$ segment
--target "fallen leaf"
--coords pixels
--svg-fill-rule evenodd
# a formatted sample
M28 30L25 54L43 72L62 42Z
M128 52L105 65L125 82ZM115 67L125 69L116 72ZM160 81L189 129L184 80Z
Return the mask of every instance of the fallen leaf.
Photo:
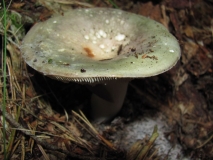
M25 3L17 3L13 2L11 6L11 8L15 9L19 9L25 5Z

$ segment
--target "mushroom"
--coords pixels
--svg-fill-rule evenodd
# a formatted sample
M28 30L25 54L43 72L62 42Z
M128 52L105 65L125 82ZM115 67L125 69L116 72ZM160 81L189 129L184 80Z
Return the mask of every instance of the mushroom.
M91 98L92 112L93 117L97 118L108 119L116 115L123 103L129 81L134 78L138 78L154 76L162 73L173 67L180 58L180 48L176 39L164 26L157 22L148 18L142 16L117 9L105 8L91 8L89 9L77 9L69 11L61 15L57 15L51 18L46 21L35 24L27 34L22 43L21 49L24 59L28 65L45 75L63 81L72 81L86 84L90 84L95 91Z

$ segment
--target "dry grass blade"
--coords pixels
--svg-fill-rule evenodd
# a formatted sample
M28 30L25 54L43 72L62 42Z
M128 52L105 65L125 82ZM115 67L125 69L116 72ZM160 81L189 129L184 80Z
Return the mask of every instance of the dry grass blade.
M22 136L21 141L21 160L24 160L25 158L25 136Z
M21 140L17 140L16 143L13 144L13 149L12 147L10 155L12 156L15 152L16 150L19 146L21 142ZM8 156L7 155L7 157L8 157Z
M91 153L93 154L92 149L92 145L87 141L81 138L79 134L77 133L76 133L78 129L76 127L72 122L69 122L69 125L72 125L72 130L68 128L65 127L59 123L55 122L56 121L51 121L47 119L46 118L46 123L45 121L41 119L29 110L25 108L22 109L27 113L31 114L32 115L39 121L43 123L51 124L51 125L55 126L55 133L53 134L45 132L33 131L32 135L34 132L43 134L55 137L62 138L67 141L68 140L72 141L73 142L77 145L82 147L86 149ZM30 128L32 128L29 125L27 126ZM60 133L60 135L55 134L58 133ZM20 130L20 129L21 128L17 129ZM26 129L25 131L27 131ZM48 122L50 123L47 123ZM38 138L38 135L37 136Z
M58 3L65 4L69 4L73 5L73 4L85 7L94 7L94 5L89 4L89 3L77 1L69 0L55 0L53 1Z
M63 126L56 122L52 121L50 123L54 125L61 131L62 131L62 134L59 136L62 137L65 139L70 140L78 145L83 147L84 148L85 148L90 151L91 154L92 152L92 145L88 142L85 140L84 140L77 135L73 131L69 130Z
M12 100L16 100L16 91L19 91L17 92L22 93L21 87L20 86L18 82L15 74L14 73L13 67L11 63L11 61L8 57L7 59L8 73L9 74L10 82L10 88L12 92Z
M109 141L107 140L97 132L97 131L92 125L83 113L83 112L80 111L80 115L77 113L73 111L71 112L78 118L84 122L89 128L88 132L96 138L96 139L101 140L102 143L108 147L113 150L115 150L115 148L113 144ZM82 123L80 122L76 119L75 119L80 125ZM87 127L84 128L87 130ZM83 124L82 126L84 126Z
M7 75L8 83L8 87L6 100L9 105L8 110L15 118L16 122L19 119L20 115L20 108L22 107L22 103L20 103L20 100L18 100L22 94L22 90L18 81L14 70L13 69L12 61L11 58L7 57L6 59L7 71L8 77ZM11 130L10 126L8 124L7 131L9 133L8 137L10 137L6 140L8 140L7 151L7 157L11 157L14 152L14 149L17 147L14 143L16 132L16 130ZM17 54L12 51L15 51L11 49L9 52L11 55L12 58L13 56L13 54ZM19 72L20 68L17 67L17 72ZM7 46L11 46L9 42Z
M20 95L22 96L22 88L17 78L17 73L21 74L22 73L22 69L20 63L21 63L20 58L20 54L16 51L18 51L17 45L18 46L17 42L19 42L17 35L17 34L20 30L20 28L19 28L16 33L14 27L15 28L11 22L11 16L10 12L7 12L7 33L8 33L6 38L8 42L7 43L7 49L10 56L4 57L5 59L6 57L7 76L6 74L7 84L6 103L9 104L7 110L9 112L15 117L15 120L18 120L20 116L20 109L22 106ZM8 159L13 153L14 149L18 146L14 144L15 134L16 134L16 130L11 130L10 126L8 125L7 129L8 135L7 155ZM1 33L3 28L4 28L2 24L0 24L1 28L0 27L0 31ZM12 1L9 1L7 8L8 11L8 9ZM9 44L9 39L11 40ZM12 36L13 38L9 37ZM16 55L19 54L19 56ZM19 59L16 58L19 57Z
M211 34L212 38L212 42L213 40L213 19L211 19L211 30L212 36Z
M149 140L148 141L148 142L143 141L145 140L140 140L133 144L129 151L128 151L127 155L127 159L135 160L150 159L150 157L148 158L147 156L154 143L158 136L159 135L157 130L157 126L155 126L152 134ZM154 153L149 156L153 157L154 155Z
M95 6L86 2L77 1L69 0L38 0L38 4L39 3L50 10L51 11L52 11L56 13L63 13L65 11L73 9L72 5L73 6L84 7L90 8L95 7Z
M135 160L133 159L137 159L136 158L142 149L145 142L143 140L139 140L135 142L131 147L127 154L127 158L130 159Z
M148 143L145 144L145 145L139 154L137 158L137 160L143 159L145 156L146 158L146 156L150 150L153 145L155 141L159 135L157 131L157 126L155 126L153 131L152 135L149 140Z
M50 160L48 155L46 153L42 146L38 144L38 146L43 155L44 159L46 160Z
M210 136L209 137L207 140L197 147L195 148L198 149L204 147L205 145L213 139L213 134Z

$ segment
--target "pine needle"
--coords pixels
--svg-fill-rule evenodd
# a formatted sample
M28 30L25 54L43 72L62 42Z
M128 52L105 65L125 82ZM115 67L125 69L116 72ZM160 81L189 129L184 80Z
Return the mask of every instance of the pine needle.
M3 148L4 152L4 159L6 160L7 151L6 150L6 124L5 120L6 104L6 53L7 37L7 29L6 27L7 23L6 8L5 1L3 0L3 10L4 14L3 19L4 32L3 49L3 99L2 110L3 114L2 112L3 118L3 136L4 150Z

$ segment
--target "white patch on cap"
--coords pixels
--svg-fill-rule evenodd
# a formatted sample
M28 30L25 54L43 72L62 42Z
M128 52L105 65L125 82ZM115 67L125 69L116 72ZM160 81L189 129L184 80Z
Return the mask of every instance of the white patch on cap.
M169 50L169 52L174 52L174 50Z
M108 24L109 22L108 18L105 22Z
M101 38L101 37L98 31L96 34L95 34L97 38Z
M124 22L122 19L120 22L121 25L125 23Z
M46 29L47 32L50 33L52 32L52 29Z
M105 48L104 44L101 44L99 47L103 49L104 48Z
M113 51L117 48L115 46L112 46L111 51Z
M90 33L93 34L94 34L95 30L94 32L94 29L90 29Z
M57 50L60 52L66 51L64 50L66 49L62 48Z
M83 37L88 40L90 38L88 37L90 36L86 35Z
M110 52L110 49L106 49L105 52L108 53Z
M115 40L120 41L124 40L126 36L124 34L120 34L120 32L115 38Z
M92 40L97 40L97 38L96 37L92 37Z
M99 35L105 38L106 38L107 34L102 30L99 30Z
M57 23L57 21L53 21L53 23Z

